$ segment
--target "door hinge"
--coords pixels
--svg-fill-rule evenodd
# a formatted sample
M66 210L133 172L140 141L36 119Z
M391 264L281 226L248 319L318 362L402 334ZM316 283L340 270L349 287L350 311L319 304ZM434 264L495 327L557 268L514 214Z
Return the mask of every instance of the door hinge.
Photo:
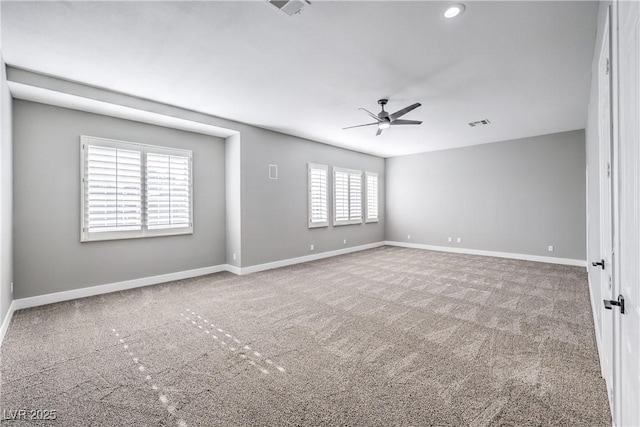
M607 162L607 178L610 178L611 176L611 166L610 162Z
M605 309L612 310L614 305L615 306L619 306L620 308L620 312L621 314L625 314L625 304L624 299L622 295L619 295L617 300L603 300L605 308Z
M610 71L610 61L608 57L606 60L606 71L605 69L606 73L604 74L609 75Z

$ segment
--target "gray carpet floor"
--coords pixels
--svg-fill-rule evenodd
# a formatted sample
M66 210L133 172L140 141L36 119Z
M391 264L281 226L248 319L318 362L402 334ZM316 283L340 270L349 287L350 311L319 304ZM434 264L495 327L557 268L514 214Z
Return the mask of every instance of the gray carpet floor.
M5 420L12 411L23 409L55 410L56 421L4 421L5 425L108 426L418 426L554 425L585 426L611 425L605 386L600 374L584 268L401 248L384 247L352 254L244 276L222 273L24 310L15 313L1 350L1 402Z

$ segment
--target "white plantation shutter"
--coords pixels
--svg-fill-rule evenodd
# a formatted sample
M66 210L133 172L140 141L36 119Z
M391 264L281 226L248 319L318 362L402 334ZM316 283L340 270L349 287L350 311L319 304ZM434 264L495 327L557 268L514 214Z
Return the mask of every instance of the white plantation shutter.
M186 156L170 155L147 152L146 159L146 207L147 227L151 230L170 228L190 227L191 222L191 207L190 158Z
M379 218L378 207L378 174L371 172L365 172L366 180L366 222L377 222Z
M334 170L334 207L335 215L334 222L349 221L349 176L348 171L338 170Z
M86 144L84 160L84 224L83 231L87 233L105 233L117 231L136 231L142 229L142 203L141 152L124 148Z
M360 171L334 167L334 225L354 224L362 222L362 172Z
M361 222L362 218L362 173L359 171L349 171L349 217L350 221Z
M161 235L192 233L192 217L191 152L87 136L81 136L82 170L82 190L81 241L92 241L143 237Z
M309 228L318 227L323 227L328 225L328 204L327 200L328 186L328 166L324 165L310 164L308 166L309 205Z

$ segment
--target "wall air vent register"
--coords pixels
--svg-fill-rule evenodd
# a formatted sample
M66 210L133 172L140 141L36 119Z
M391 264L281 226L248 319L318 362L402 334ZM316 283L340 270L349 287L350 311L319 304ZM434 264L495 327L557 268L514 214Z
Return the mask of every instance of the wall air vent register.
M471 127L481 126L490 124L490 122L488 119L485 119L481 120L473 122L469 122L468 125Z
M292 16L300 13L304 7L309 5L311 2L304 0L267 0L269 3L281 11L290 16Z

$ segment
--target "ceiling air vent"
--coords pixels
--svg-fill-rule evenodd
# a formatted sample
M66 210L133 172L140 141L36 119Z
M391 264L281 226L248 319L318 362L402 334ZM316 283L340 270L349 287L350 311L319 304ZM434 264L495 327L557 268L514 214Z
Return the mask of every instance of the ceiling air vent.
M267 0L270 4L274 6L278 9L290 16L300 13L302 9L310 4L310 2L305 0Z
M482 120L468 123L469 126L472 127L481 126L490 124L490 122L488 119L484 119Z

